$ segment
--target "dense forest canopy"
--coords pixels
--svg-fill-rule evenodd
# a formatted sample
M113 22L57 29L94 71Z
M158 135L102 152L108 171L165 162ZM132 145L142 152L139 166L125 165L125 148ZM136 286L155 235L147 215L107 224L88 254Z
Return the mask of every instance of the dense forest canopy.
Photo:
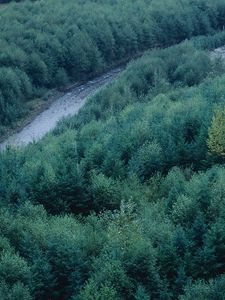
M213 1L205 0L184 0L180 1L156 0L149 1L143 0L134 1L130 0L104 1L83 0L79 1L49 0L47 1L27 1L9 4L4 10L0 10L0 42L1 46L0 53L0 134L29 112L28 100L37 99L46 94L48 90L65 86L72 82L82 80L101 72L105 69L133 57L147 48L162 47L177 43L192 36L208 34L223 28L224 24L225 6L224 1L220 0Z
M210 50L225 43L225 32L215 30L223 28L225 18L225 1L187 0L174 1L154 0L116 0L77 1L47 0L32 2L10 3L0 14L0 122L3 127L12 123L26 111L26 104L31 99L42 96L47 90L76 81L83 80L138 54L149 48L141 57L131 62L117 80L89 99L78 115L62 120L55 129L42 140L21 149L8 148L0 153L0 299L5 300L68 300L150 300L224 300L225 290L225 138L225 63L221 58L211 55Z
M1 153L0 162L1 202L0 221L0 261L0 299L182 299L223 299L225 290L224 263L225 252L224 207L224 156L209 150L209 142L218 137L213 124L221 122L216 110L224 106L225 84L225 67L221 59L211 59L208 53L193 46L207 39L199 39L166 49L150 51L130 65L117 81L104 89L88 101L77 117L70 117L61 122L54 131L40 142L32 144L22 150L9 149ZM209 44L219 36L209 37Z

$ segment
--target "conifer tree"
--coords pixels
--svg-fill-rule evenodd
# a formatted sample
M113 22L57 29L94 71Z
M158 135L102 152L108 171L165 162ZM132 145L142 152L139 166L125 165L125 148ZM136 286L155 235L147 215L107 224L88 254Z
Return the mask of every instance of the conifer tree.
M207 143L208 143L208 147L210 152L217 155L221 157L225 157L225 107L221 110L217 110L214 115L212 119L211 127L209 129L209 137Z

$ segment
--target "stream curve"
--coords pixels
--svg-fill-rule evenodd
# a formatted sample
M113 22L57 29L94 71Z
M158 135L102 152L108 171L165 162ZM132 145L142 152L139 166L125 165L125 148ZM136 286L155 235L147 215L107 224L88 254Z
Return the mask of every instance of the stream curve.
M104 86L115 80L118 75L122 72L124 68L120 67L112 70L85 83L70 89L70 91L59 97L45 110L34 118L31 122L20 131L12 135L0 144L0 150L4 149L8 146L19 147L24 146L32 142L37 141L42 138L45 134L54 129L58 121L67 116L77 114L80 109L85 103L88 97L92 96Z

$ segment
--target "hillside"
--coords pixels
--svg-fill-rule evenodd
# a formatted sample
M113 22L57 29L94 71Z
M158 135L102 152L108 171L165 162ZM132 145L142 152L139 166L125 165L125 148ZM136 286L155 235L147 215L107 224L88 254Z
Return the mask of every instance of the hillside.
M81 51L86 55L96 50L101 63L87 67L78 54L79 47L69 37L62 42L74 46L66 48L54 43L54 39L46 39L48 45L41 49L27 32L38 38L37 31L24 30L27 41L22 43L13 23L6 25L16 37L14 47L19 39L23 47L33 47L46 67L46 72L50 79L44 83L42 75L38 84L34 84L31 73L26 75L32 90L48 90L63 83L65 72L69 82L84 80L95 74L143 51L143 55L131 61L117 79L89 98L77 115L65 118L41 140L20 148L9 148L0 153L0 299L7 300L55 299L88 300L194 300L224 300L225 290L225 160L225 61L213 49L225 44L225 31L215 31L223 26L225 7L223 1L190 0L174 1L109 1L56 1L55 10L52 0L8 4L7 19L11 15L14 7L20 8L22 22L32 16L29 21L35 29L47 19L47 7L54 17L45 32L54 36L60 28L61 37L70 32L67 26L71 21L70 30L77 29L73 37L89 46ZM58 49L65 59L69 51L80 65L76 65L74 60L65 65L59 60L51 70ZM26 73L25 69L12 66L12 59L8 65L0 68L20 74ZM64 68L57 85L52 74L56 74L59 66ZM75 19L73 5L83 17ZM91 32L92 26L84 28L90 22L100 29ZM0 58L8 55L7 48L2 48ZM62 24L57 27L55 22L60 16ZM104 43L107 36L114 45ZM101 24L104 15L107 31ZM76 26L79 22L83 24L79 31ZM104 35L97 45L100 32ZM15 93L11 99L14 106ZM11 58L17 53L12 50ZM27 13L22 17L25 8Z
M54 88L62 88L73 82L85 80L137 55L144 50L157 47L165 47L196 35L208 34L223 28L224 24L223 20L225 13L223 0L210 1L200 0L196 1L188 0L177 1L171 0L150 1L142 0L135 1L130 0L104 1L99 0L95 1L91 0L79 1L48 0L46 1L24 1L17 3L10 3L1 12L0 25L1 29L0 36L1 45L0 62L0 134L3 135L9 128L17 126L21 119L26 117L30 112L30 105L34 111L42 98L48 99L51 95L50 91ZM36 104L30 101L36 99Z

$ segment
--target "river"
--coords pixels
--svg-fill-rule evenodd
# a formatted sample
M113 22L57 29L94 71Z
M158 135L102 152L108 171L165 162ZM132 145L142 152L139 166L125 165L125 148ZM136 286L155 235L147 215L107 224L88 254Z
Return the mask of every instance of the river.
M88 97L93 95L101 88L105 86L114 80L125 69L122 67L110 71L84 84L77 86L73 88L68 92L54 101L50 106L50 107L41 113L32 121L19 132L14 134L0 144L0 150L4 149L8 146L19 147L24 146L32 142L37 141L42 138L45 134L54 129L58 121L67 116L77 114L80 109L85 103ZM220 47L212 51L212 57L221 57L225 60L225 47Z
M80 109L85 103L89 97L94 95L97 91L111 82L123 71L122 67L110 71L84 84L77 86L73 88L62 96L58 98L44 111L37 116L26 126L19 132L14 134L0 144L0 149L3 150L8 146L19 147L24 146L32 142L37 141L42 138L45 134L54 129L58 121L67 116L77 114Z

